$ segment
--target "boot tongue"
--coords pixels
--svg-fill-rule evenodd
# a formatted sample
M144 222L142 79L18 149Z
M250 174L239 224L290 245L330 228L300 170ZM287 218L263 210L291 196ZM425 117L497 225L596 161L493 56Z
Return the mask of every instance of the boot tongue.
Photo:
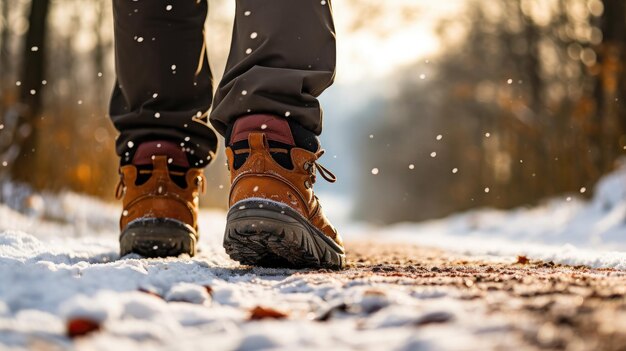
M238 118L234 124L229 142L229 146L233 146L235 143L248 140L248 135L252 132L264 132L268 140L282 143L283 144L291 146L296 146L290 126L286 119L271 115L261 114L256 114Z
M145 166L152 165L153 160L153 156L168 156L168 163L175 166L189 168L189 163L185 153L179 146L172 142L168 141L150 141L148 142L144 142L140 144L135 153L131 164L138 166Z

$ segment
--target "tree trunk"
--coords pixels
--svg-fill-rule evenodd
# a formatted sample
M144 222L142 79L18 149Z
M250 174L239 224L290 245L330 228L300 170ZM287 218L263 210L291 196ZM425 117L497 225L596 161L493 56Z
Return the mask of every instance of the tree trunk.
M4 89L8 86L7 82L9 74L11 71L11 64L9 49L9 30L8 26L9 6L9 0L1 0L1 12L0 17L2 24L0 35L0 75L1 79L0 84L0 91L4 92Z
M626 111L624 107L624 93L626 84L623 80L624 74L624 63L626 59L626 3L622 0L603 0L604 11L600 21L600 27L603 34L603 43L597 48L597 53L599 69L598 78L596 82L594 95L597 107L595 113L597 125L597 134L595 139L598 147L597 168L603 173L610 169L613 161L619 153L619 139L624 133L625 121L622 120Z
M43 81L45 77L45 68L46 62L45 58L46 30L50 0L32 0L29 18L29 28L24 41L21 76L20 102L22 106L20 110L20 121L17 128L15 141L19 148L19 154L11 165L11 175L14 180L26 182L34 185L37 141L39 118L43 101L42 96Z

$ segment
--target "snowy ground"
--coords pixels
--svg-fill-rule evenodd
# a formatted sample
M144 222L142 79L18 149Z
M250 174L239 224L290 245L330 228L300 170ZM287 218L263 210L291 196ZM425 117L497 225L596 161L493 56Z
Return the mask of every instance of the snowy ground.
M499 332L507 323L487 315L485 306L476 302L458 301L459 292L448 287L416 287L405 281L374 276L357 278L349 272L309 272L241 267L227 258L219 242L224 221L222 213L203 212L201 228L205 228L199 257L166 259L118 258L114 208L70 196L59 202L86 201L77 208L72 223L59 223L32 220L2 207L2 222L21 229L3 231L0 237L0 349L24 349L28 348L63 349L74 347L81 349L175 349L250 350L267 348L288 350L301 349L361 349L365 350L398 349L454 350L491 349L504 345L516 345L515 338ZM86 319L99 325L100 330L73 342L66 336L68 323L74 319ZM251 322L256 306L287 314L284 320L263 319ZM95 205L101 206L98 222L83 216L95 214L85 210ZM449 324L417 328L416 325L438 324L441 319ZM350 310L329 319L334 310ZM480 325L475 323L476 317L484 320ZM454 333L454 339L442 337ZM490 333L490 338L482 337L483 333Z
M493 313L489 300L467 298L463 290L444 284L417 284L415 279L399 274L371 274L378 268L356 263L350 270L340 272L298 271L242 267L227 258L221 247L224 213L204 211L201 216L200 255L194 258L151 259L129 256L120 259L117 253L117 207L78 195L12 198L27 204L29 215L24 215L0 204L0 349L137 349L191 349L240 350L269 349L458 350L531 348L520 340L521 331L533 329L532 320L506 318ZM350 242L366 240L418 244L455 251L459 255L472 255L483 262L477 265L486 269L484 262L513 262L516 255L560 263L626 270L626 175L623 169L603 179L592 202L587 203L574 199L556 199L538 208L509 211L480 210L424 224L407 224L384 228L346 223L339 224ZM67 336L69 322L85 320L99 330L73 340ZM430 279L438 279L434 268L424 269Z

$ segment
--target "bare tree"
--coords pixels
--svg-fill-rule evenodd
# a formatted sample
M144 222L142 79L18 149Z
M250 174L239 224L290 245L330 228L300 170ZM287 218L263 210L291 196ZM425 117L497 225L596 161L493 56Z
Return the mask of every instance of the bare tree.
M17 148L18 152L15 159L11 160L11 175L14 180L23 181L32 183L33 175L36 163L37 136L40 131L37 127L42 105L43 81L45 76L46 52L46 31L50 0L33 0L30 7L29 22L29 28L25 36L22 54L20 101L19 121L15 130L16 135L13 139L13 147Z
M0 91L4 91L5 86L6 82L5 83L7 73L11 70L10 58L9 45L9 24L8 20L9 16L9 0L1 0L0 25L0 75L1 79L0 84Z
M599 146L596 159L597 167L604 171L608 170L612 165L613 160L619 152L619 146L618 139L624 131L626 114L625 104L626 94L626 71L624 65L626 61L626 2L619 0L603 0L604 10L600 19L600 26L603 36L603 40L596 50L598 59L597 72L597 77L594 94L596 103L595 116L597 126L596 130L595 139Z

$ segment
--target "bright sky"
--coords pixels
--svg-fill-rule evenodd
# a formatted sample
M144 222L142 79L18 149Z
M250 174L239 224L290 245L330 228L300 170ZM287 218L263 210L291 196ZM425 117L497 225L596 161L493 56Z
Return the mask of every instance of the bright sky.
M400 66L434 55L440 50L441 45L434 31L439 18L455 16L467 1L461 0L434 1L430 0L385 0L385 4L389 6L389 10L382 13L373 14L373 16L385 16L379 21L389 34L384 38L378 35L376 28L350 33L348 28L352 20L351 16L354 12L345 1L335 1L333 5L338 39L338 65L337 82L341 83L352 82L386 75ZM397 17L401 14L394 10L399 5L408 5L419 10L416 21L399 24Z

